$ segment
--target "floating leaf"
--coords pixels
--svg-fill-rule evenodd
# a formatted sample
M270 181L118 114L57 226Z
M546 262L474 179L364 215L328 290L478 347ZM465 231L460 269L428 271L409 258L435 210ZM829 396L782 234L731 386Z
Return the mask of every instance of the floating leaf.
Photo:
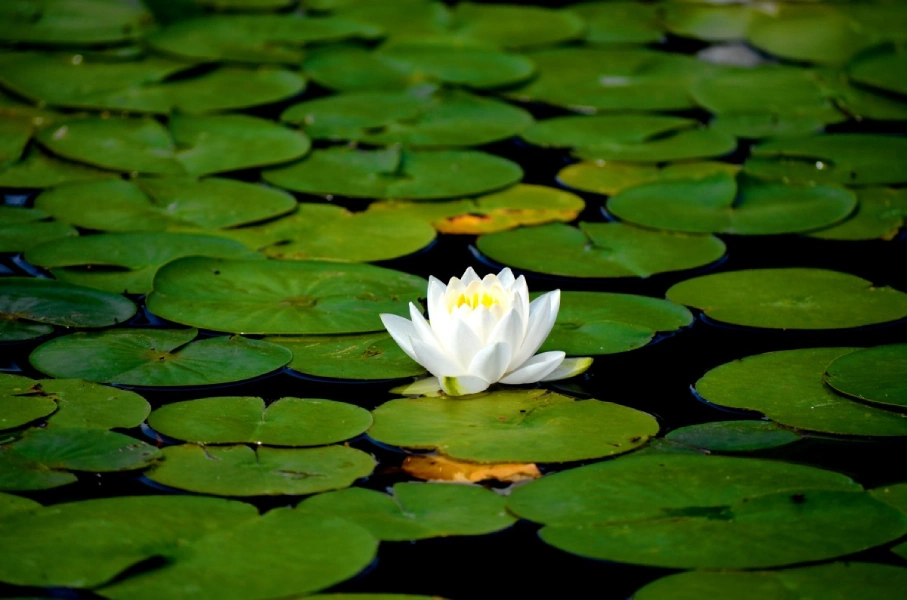
M104 0L25 0L0 6L0 41L48 45L68 45L72 44L89 45L116 43L139 39L148 31L153 23L152 17L142 5Z
M699 236L647 230L620 223L580 223L578 228L562 224L551 224L496 233L480 237L477 242L478 249L491 259L509 266L541 273L575 277L648 277L657 273L695 268L716 261L724 255L725 245L713 236Z
M370 437L382 443L414 449L436 449L444 455L457 459L479 462L566 462L620 454L639 447L658 432L658 424L650 415L624 406L596 400L575 401L571 398L543 390L494 391L465 400L445 398L423 398L391 400L373 411L375 422L368 432Z
M251 397L216 397L168 404L156 410L148 420L149 425L161 434L177 439L206 444L243 443L282 446L317 446L340 442L363 433L372 423L371 415L366 410L351 404L322 399L283 398L271 403L266 408L263 399Z
M0 279L0 341L15 341L34 338L51 332L52 326L99 328L113 325L126 321L136 313L136 307L132 302L122 296L54 280L34 278L4 277Z
M338 195L357 198L435 199L475 195L517 183L523 176L522 170L516 163L490 154L469 150L428 151L424 150L401 150L395 147L377 150L364 150L342 147L335 147L315 151L306 159L282 168L265 170L262 175L265 180L275 185L294 191L317 195Z
M907 388L903 375L907 366L907 344L894 344L857 351L837 358L826 369L826 383L839 392L875 404L884 406L907 407Z
M35 509L42 508L40 504L32 500L11 494L0 493L0 520L14 513L24 513Z
M746 452L774 448L787 445L800 440L802 436L790 430L782 428L770 421L743 420L745 421L721 421L694 425L678 428L666 435L665 439L688 446L712 452Z
M147 298L147 305L154 314L175 322L220 331L272 334L332 334L383 331L379 313L408 315L408 302L415 301L423 294L427 284L419 277L370 265L309 261L253 261L186 258L171 262L159 271L154 283L155 289Z
M523 49L530 47L552 45L578 39L585 33L586 26L582 19L568 10L559 10L538 6L526 6L502 4L479 4L466 2L457 5L453 13L453 33L457 36L506 48Z
M671 3L664 6L663 24L666 29L675 35L709 41L737 41L745 38L749 30L759 23L768 18L771 9L760 4L751 5L739 4L718 5L713 3L706 4L682 3Z
M45 220L48 215L44 211L28 208L5 206L0 206L0 252L18 252L49 241L78 235L78 231L67 223Z
M419 479L434 481L445 481L461 483L478 483L483 481L492 480L506 482L517 482L541 477L541 473L535 463L503 463L481 464L456 460L440 455L420 455L409 455L403 460L402 468L408 474Z
M357 479L369 475L376 464L372 456L359 450L342 446L328 446L298 449L259 447L253 449L245 445L225 446L202 446L188 444L166 447L163 451L163 460L146 474L149 479L171 487L206 494L230 496L287 495L303 495L348 487Z
M739 166L726 163L712 162L701 162L670 164L660 168L654 165L616 162L584 161L567 166L557 174L558 183L570 188L605 195L614 195L625 189L643 184L678 179L700 179L721 173L734 175L740 170Z
M25 155L22 160L4 169L0 169L0 186L8 188L45 188L72 182L91 181L118 177L116 173L77 163L59 159L44 152L36 147L32 147Z
M392 489L392 495L361 488L352 488L314 496L297 505L297 510L330 517L339 517L360 525L381 541L407 541L456 535L480 535L494 532L512 525L516 519L505 510L505 499L492 491L479 487L459 485L420 483L396 483Z
M719 273L697 277L674 285L667 292L667 298L675 302L697 308L716 321L738 325L778 329L796 329L800 330L850 328L894 321L907 316L907 295L890 287L875 287L868 281L850 274L820 269L784 268L780 269L756 269Z
M569 10L584 19L588 27L585 38L586 42L593 44L644 44L661 41L663 35L659 15L659 7L651 5L625 1L612 1L608 2L587 2L571 5Z
M0 431L19 427L53 413L57 408L56 402L51 398L43 396L35 396L30 393L34 381L28 378L4 373L0 373Z
M877 88L886 91L907 95L907 54L897 46L889 46L880 48L857 57L849 66L848 71L850 78L859 83Z
M844 435L885 436L907 436L907 415L871 407L837 394L823 382L825 371L834 360L857 350L857 348L812 348L755 355L714 368L696 383L695 390L706 401L722 406L757 411L783 425L800 429Z
M810 237L835 240L856 240L881 239L889 240L895 237L907 218L907 190L890 188L862 188L856 191L859 201L857 210L849 219L832 227L810 233Z
M148 329L118 329L101 332L80 332L57 338L39 346L28 359L41 372L60 378L78 378L99 382L146 386L178 386L209 385L239 381L256 377L280 368L291 360L291 353L286 349L258 340L253 340L239 336L221 336L193 341L198 332L194 329L180 330Z

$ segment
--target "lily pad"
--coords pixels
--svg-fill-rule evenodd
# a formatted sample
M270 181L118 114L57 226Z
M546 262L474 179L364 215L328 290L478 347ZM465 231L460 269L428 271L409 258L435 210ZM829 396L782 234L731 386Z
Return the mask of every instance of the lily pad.
M22 437L0 447L0 490L17 491L48 489L75 482L77 477L69 471L112 472L144 468L160 456L160 451L152 446L128 436L110 431L72 427L56 427L45 429L29 429Z
M184 233L137 233L102 234L52 241L29 249L24 257L29 263L46 268L58 280L115 293L145 294L151 291L154 275L161 266L178 258L189 256L205 256L219 258L254 258L258 256L238 242L213 236Z
M718 233L744 235L771 235L802 232L823 228L843 220L852 213L857 205L857 196L843 187L776 183L744 178L738 181L730 174L719 173L705 178L668 181L644 184L624 190L608 200L607 210L621 220L645 227L691 233Z
M204 446L187 444L167 447L163 450L163 460L146 474L149 479L171 487L206 494L230 496L302 495L349 487L358 479L369 475L375 467L375 459L365 452L344 446L326 446L314 448L273 448L262 446L253 449L245 445L223 446Z
M522 390L485 393L466 400L446 398L423 398L391 400L373 411L375 422L368 432L369 436L381 443L415 449L434 449L452 458L478 462L564 462L617 455L639 447L658 432L658 424L650 415L624 406L596 400L576 400L545 390Z
M832 227L809 233L811 237L835 240L848 240L893 239L904 225L907 214L907 189L883 188L861 188L856 191L859 201L856 212L847 220Z
M170 55L201 61L225 61L255 63L277 63L298 64L303 60L304 54L301 47L310 44L353 38L375 38L381 34L381 30L371 25L332 17L315 17L298 14L248 15L215 15L179 21L150 35L146 41L152 48Z
M600 278L621 277L648 277L658 273L696 268L713 262L724 256L725 245L713 236L691 235L647 230L620 223L580 223L578 228L562 224L551 224L490 234L480 237L477 242L478 249L491 259L506 265L535 272L572 277ZM545 252L536 252L540 248L544 248Z
M87 45L110 44L139 39L149 31L153 24L153 18L143 5L102 0L25 0L4 4L0 9L0 41L46 45Z
M721 406L758 411L780 424L793 428L844 435L881 436L907 436L907 415L875 408L840 395L824 384L824 372L834 360L860 349L846 348L816 348L774 352L752 356L714 368L696 383L695 390L704 400Z
M49 241L64 238L78 236L78 231L69 224L62 222L46 220L49 215L43 211L29 208L6 206L0 206L0 252L18 252Z
M636 600L688 600L707 597L735 597L747 600L773 600L797 595L801 597L828 598L852 598L866 595L883 600L897 600L902 594L907 581L907 569L892 565L855 562L838 562L829 564L770 571L740 572L694 572L680 573L659 579L643 587L632 596Z
M41 372L60 378L78 378L99 382L146 386L184 386L220 384L253 378L278 369L290 361L292 355L288 350L259 340L253 340L239 336L221 336L193 341L198 332L194 329L180 330L148 329L118 329L101 332L81 332L57 338L38 347L29 358L33 366Z
M672 33L679 36L715 42L726 41L734 41L745 39L748 31L761 21L769 18L771 8L760 4L749 5L745 4L734 4L720 5L716 3L701 4L697 3L668 3L663 8L663 26Z
M265 180L275 185L294 191L317 195L338 195L356 198L434 199L476 195L517 183L522 177L523 171L516 163L490 154L469 150L428 151L424 150L402 150L396 147L377 150L361 150L343 147L335 147L315 151L306 159L282 168L265 170L262 175Z
M315 261L252 261L188 258L175 261L162 268L155 279L155 288L145 303L154 314L175 322L221 331L270 334L332 334L383 331L379 313L408 315L408 304L423 295L427 285L423 279L408 274L364 264L349 264Z
M856 58L849 66L848 73L851 79L859 83L890 92L907 95L907 54L897 46L887 46L866 53Z
M570 355L597 355L623 352L642 347L649 343L659 331L672 331L691 325L693 318L686 308L664 300L643 296L597 292L567 291L561 293L561 304L554 327L542 346L541 351L560 350Z
M712 319L728 324L777 329L797 329L802 330L850 328L888 322L907 317L907 295L893 288L873 286L870 281L848 274L830 270L799 268L755 269L712 274L694 278L674 285L667 292L667 298L675 302L700 309Z
M156 121L148 118L120 119L88 118L71 121L59 126L43 130L37 134L38 141L54 153L66 158L113 170L153 174L199 175L268 165L290 161L306 154L310 146L309 140L301 133L258 118L246 115L193 116L176 115L170 119L169 130Z
M408 541L457 535L480 535L494 532L510 526L517 520L506 511L504 497L477 486L423 483L396 483L390 495L362 488L351 488L310 497L297 506L297 510L330 517L339 517L360 525L381 541Z
M350 380L380 380L425 375L425 369L408 356L388 334L382 333L334 336L266 337L265 341L285 347L293 353L293 358L287 367L296 371L312 376Z
M740 169L739 165L717 162L698 162L671 164L660 167L649 164L594 161L585 161L566 166L557 175L558 182L569 188L605 195L614 195L625 189L643 184L678 179L700 179L721 173L735 175Z
M842 356L830 364L827 369L826 383L839 392L881 406L907 407L907 388L903 376L907 367L907 344L893 344L858 351Z
M290 194L268 187L229 179L213 178L200 179L176 176L138 178L129 181L117 180L68 184L45 191L36 198L35 206L62 221L93 230L122 232L180 230L213 230L238 226L275 217L293 210L297 203Z
M787 445L802 439L801 435L789 429L785 429L770 421L746 420L742 421L721 421L688 426L673 430L665 436L665 439L687 446L711 452L745 452L775 448Z
M0 430L16 428L51 414L58 408L55 401L51 398L44 396L30 394L34 381L28 378L4 373L0 373Z
M45 188L72 182L89 181L116 178L119 174L75 162L59 159L34 146L26 152L21 161L15 163L4 169L0 168L0 187L11 188Z
M587 27L585 38L586 42L592 44L645 44L660 41L663 37L660 15L658 6L627 1L611 1L607 2L584 2L570 6L570 11L578 15L586 21Z
M873 185L894 184L907 182L907 137L869 134L834 134L799 138L771 140L755 146L744 166L745 171L758 177L789 180L798 182L837 183L852 185Z
M456 36L511 49L525 49L531 47L553 45L581 38L585 32L586 26L582 18L568 10L561 10L537 6L522 6L518 4L482 4L465 2L457 5L453 12L452 25L452 33Z
M136 313L136 305L122 296L54 280L36 278L4 277L0 280L0 341L14 341L30 339L49 333L53 330L52 326L97 328L110 326L126 321Z
M513 490L507 506L519 515L547 525L539 532L542 539L558 548L587 557L660 567L725 569L778 566L842 556L885 543L907 532L907 517L876 500L843 475L799 465L741 458L677 454L650 454L604 462L552 475Z
M307 259L344 260L360 262L387 260L417 252L430 244L436 238L436 231L427 223L418 217L370 211L353 213L337 206L326 204L302 203L294 213L263 225L234 229L222 234L271 258L300 260Z
M306 133L314 139L353 140L372 145L401 144L412 147L474 146L489 143L516 135L533 122L531 115L524 110L500 101L475 95L462 91L451 90L427 96L417 96L412 93L371 91L353 92L311 100L292 106L280 116L283 121L303 126Z
M0 493L0 520L14 513L22 513L41 508L40 504L30 499L10 494Z
M371 415L366 410L351 404L321 399L283 398L267 405L261 398L247 397L215 397L168 404L156 410L148 420L149 425L160 433L173 438L206 444L243 443L282 446L317 446L340 442L363 433L372 423Z
M661 162L713 157L729 153L736 148L736 140L730 135L699 127L695 120L663 115L613 115L557 117L538 122L523 133L521 137L538 146L571 148L576 156L585 160Z

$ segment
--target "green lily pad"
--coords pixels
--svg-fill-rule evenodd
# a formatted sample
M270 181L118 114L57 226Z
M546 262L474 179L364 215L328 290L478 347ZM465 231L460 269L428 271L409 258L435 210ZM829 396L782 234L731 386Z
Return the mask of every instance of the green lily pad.
M0 41L48 45L68 45L73 44L86 45L109 44L141 39L153 25L153 19L143 5L103 0L25 0L4 4L0 9Z
M355 38L375 38L381 34L381 30L371 25L332 17L316 17L293 14L263 15L215 15L179 21L150 35L146 41L156 50L183 58L205 61L225 61L255 63L278 63L299 64L304 58L302 47L309 44Z
M327 47L310 52L303 65L304 73L321 85L336 91L402 90L427 84L447 84L478 89L490 89L519 83L531 77L535 69L533 62L524 56L497 50L484 45L476 45L443 39L435 40L402 41L371 51L359 46L344 45Z
M843 187L835 186L799 185L742 178L739 182L730 174L719 173L705 178L667 181L644 184L624 190L607 200L607 210L620 219L636 225L658 229L691 233L718 233L744 235L773 235L808 231L823 228L843 220L851 214L857 205L857 196Z
M903 376L907 367L907 344L893 344L858 351L842 356L830 364L827 369L826 383L839 392L881 406L907 407L907 388Z
M282 398L266 406L262 398L246 397L215 397L168 404L154 411L148 421L149 425L160 433L173 438L206 444L243 443L282 446L316 446L341 442L363 433L372 424L372 417L368 411L352 404L321 399Z
M337 206L326 204L301 203L295 213L262 225L235 229L221 234L273 258L300 260L307 259L344 260L360 262L387 260L414 253L429 245L436 238L436 231L427 223L418 217L369 211L353 213Z
M844 435L883 436L907 436L907 415L875 408L840 395L824 384L824 372L834 360L857 350L857 348L812 348L755 355L714 368L696 383L695 390L706 401L722 406L757 411L783 425L800 429Z
M32 500L11 494L0 493L0 520L14 513L24 513L35 509L42 508L40 504Z
M699 424L679 428L666 435L665 439L687 446L713 452L745 452L768 449L784 446L800 440L802 436L795 432L781 427L770 421L745 420L741 421L723 421Z
M30 394L34 381L28 378L4 373L0 373L0 430L16 428L51 414L57 409L56 402L51 398L44 396Z
M557 175L558 182L567 187L603 195L614 195L625 189L643 184L680 179L700 179L721 173L735 175L741 168L736 165L718 162L698 162L671 164L660 167L650 164L592 161L585 161L566 166Z
M531 47L552 45L579 39L585 34L586 25L580 17L568 10L553 9L540 6L521 6L517 4L481 4L466 2L456 5L452 19L452 33L457 36L506 48L523 49Z
M700 309L712 319L728 324L777 329L797 329L801 330L850 328L888 322L907 317L907 295L890 287L875 287L868 281L849 274L822 269L784 268L780 269L754 269L712 274L694 278L674 285L667 292L667 298L675 302Z
M832 227L809 233L811 237L835 240L862 240L879 239L888 240L893 239L904 225L907 214L907 189L881 188L862 188L856 191L859 201L856 212L847 220Z
M97 328L110 326L126 321L136 313L136 305L122 296L67 283L48 279L13 277L2 277L0 281L0 341L15 341L29 339L52 332L52 326Z
M575 356L597 355L623 352L642 347L649 343L659 331L672 331L691 325L693 318L686 308L664 300L643 296L597 292L567 291L561 293L561 304L554 327L542 346L541 351L560 350Z
M726 133L739 138L750 139L757 139L805 136L822 132L826 124L824 119L814 116L805 116L782 115L767 112L763 113L729 113L716 116L710 121L709 126L712 130Z
M60 186L42 193L35 199L35 206L57 219L88 229L120 232L180 230L213 230L238 226L275 217L293 210L298 204L290 194L272 188L229 179L213 178L199 179L176 176L78 183Z
M32 135L32 124L23 120L12 119L8 118L0 118L0 167L4 167L20 159Z
M668 568L758 568L833 558L880 545L907 532L907 517L871 497L845 476L805 466L752 459L680 454L649 454L603 462L549 476L514 490L507 506L518 515L545 524L539 536L554 547L587 557Z
M715 3L702 4L696 3L669 3L663 6L663 26L672 33L679 36L715 42L724 41L734 41L745 39L748 31L763 20L767 19L770 9L758 4L754 5L738 4L719 5Z
M75 482L77 477L69 471L108 472L131 470L144 468L160 456L160 451L152 446L128 436L110 431L73 427L56 427L45 429L31 429L25 432L22 437L0 447L0 490L12 491L48 489Z
M523 132L522 138L538 146L571 148L577 157L587 160L661 162L713 157L729 153L736 148L736 140L727 134L699 127L695 120L663 115L612 115L558 117L538 122Z
M58 378L78 378L99 382L146 386L179 386L210 385L239 381L259 376L278 369L290 361L292 355L288 350L259 340L253 340L239 336L221 336L193 341L198 332L194 329L180 330L148 329L117 329L100 332L80 332L57 338L40 346L30 355L29 360L35 368L42 372Z
M18 252L49 241L78 235L78 231L70 225L62 222L45 220L49 215L44 211L28 208L5 206L0 206L0 252Z
M156 496L140 495L63 503L36 509L0 520L0 529L5 539L19 539L17 551L0 565L0 580L16 585L85 588L103 584L131 566L156 556L176 557L184 546L197 539L259 518L254 506L237 501L185 495Z
M611 49L568 47L531 52L526 55L536 64L538 76L526 85L507 93L512 97L525 101L539 101L585 112L608 111L682 110L695 107L688 90L697 79L716 75L720 68L684 55L666 53L645 49Z
M155 279L155 288L145 302L154 314L175 322L220 331L271 334L332 334L383 331L379 313L408 315L408 305L424 294L427 283L419 277L370 265L312 261L251 261L188 258L175 261L162 268Z
M585 38L586 42L592 44L645 44L660 41L663 36L658 6L626 1L610 1L608 2L586 2L570 6L570 11L578 15L586 21L587 27Z
M477 240L477 248L491 259L509 266L541 273L573 277L648 277L658 273L695 268L716 261L724 255L725 245L713 236L691 235L647 230L620 223L581 223L578 228L562 224L551 224L484 235ZM540 248L544 248L545 252L536 252Z
M855 562L837 562L829 564L770 571L740 572L689 572L676 574L656 580L634 593L633 600L691 600L701 598L735 597L744 600L773 600L792 597L831 598L855 598L865 595L882 600L896 600L902 596L904 587L907 583L907 569L892 565Z
M146 571L102 588L97 593L111 599L150 600L157 598L188 598L208 594L227 600L265 600L271 598L287 598L294 594L305 594L325 589L354 576L374 560L379 542L364 529L343 519L323 517L279 507L260 517L189 542L172 552L173 559L161 568Z
M37 140L51 151L63 157L114 170L154 174L199 175L268 165L290 161L306 154L310 146L309 140L301 133L258 118L246 115L193 116L175 115L170 119L169 130L156 121L148 118L120 119L89 118L71 121L60 126L43 130L37 134Z
M897 484L883 486L870 490L870 494L875 498L895 508L903 513L907 514L907 483L899 483Z
M475 95L462 91L451 90L436 93L431 96L417 96L411 93L371 91L353 92L311 100L292 106L280 116L283 121L303 126L305 133L314 139L353 140L373 145L401 144L413 147L476 146L507 138L517 134L533 122L531 115L524 110L500 101Z
M379 26L385 32L385 37L395 39L403 37L434 35L444 34L452 18L450 8L433 0L390 0L382 2L374 2L367 0L305 0L305 5L309 10L330 12L334 16Z
M386 332L366 334L334 336L266 337L265 341L285 347L293 353L293 358L287 367L296 371L312 376L350 380L379 380L417 376L426 374L425 369L408 356Z
M890 92L907 95L907 54L897 46L890 46L880 48L857 57L848 67L848 74L851 79L859 83Z
M505 498L481 487L432 483L396 483L390 495L362 488L351 488L310 497L298 505L297 510L332 517L339 517L360 525L381 541L408 541L457 535L481 535L501 530L513 524L517 520L505 510Z
M163 460L146 473L149 479L171 487L206 494L233 496L285 495L302 495L349 487L358 479L371 474L375 465L374 457L364 452L344 446L326 446L314 448L273 448L262 446L253 449L245 445L221 446L185 445L166 447L163 451Z
M317 195L338 195L357 198L434 199L475 195L517 183L522 177L523 171L516 163L490 154L469 150L430 151L426 150L402 150L396 147L377 150L362 150L344 147L334 147L315 151L304 160L282 168L265 170L261 176L270 183L294 191Z
M223 11L232 10L252 11L255 10L274 10L287 7L296 4L296 0L192 0L197 4Z
M33 146L26 153L21 161L15 163L4 169L0 167L0 187L11 188L46 188L73 182L88 181L116 178L119 174L75 162L59 159Z
M536 389L485 393L465 400L446 398L420 398L391 400L373 411L375 422L368 432L369 436L381 443L413 449L434 449L455 459L479 462L565 462L617 455L637 448L658 432L658 424L650 415L624 406L596 400L576 400L553 392Z

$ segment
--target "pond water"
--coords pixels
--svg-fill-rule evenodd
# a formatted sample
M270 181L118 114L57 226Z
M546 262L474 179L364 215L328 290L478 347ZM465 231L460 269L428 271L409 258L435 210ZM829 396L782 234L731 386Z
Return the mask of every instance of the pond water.
M903 33L887 24L907 15L896 2L733 5L601 1L544 12L483 3L191 0L146 3L160 23L131 1L79 0L71 10L87 23L59 20L60 2L36 0L0 12L19 28L0 24L0 159L0 396L0 563L0 597L141 598L280 598L304 594L407 594L459 598L595 595L643 599L729 595L745 586L773 598L786 586L824 595L897 597L907 577L907 389L907 281L905 100ZM377 312L397 312L426 295L423 278L496 273L506 266L525 276L531 292L563 290L562 311L552 339L596 360L585 374L510 396L503 390L479 398L402 401L399 389L421 371L387 342L350 338L356 353L331 355L338 337L381 332ZM488 496L419 498L403 461L436 450L467 462L536 463L539 481L481 481ZM212 498L210 507L103 504L47 509L94 499ZM224 410L226 397L261 397L273 413L241 400ZM279 405L280 398L324 399L341 403ZM98 381L99 390L53 379ZM45 290L35 280L67 282Z

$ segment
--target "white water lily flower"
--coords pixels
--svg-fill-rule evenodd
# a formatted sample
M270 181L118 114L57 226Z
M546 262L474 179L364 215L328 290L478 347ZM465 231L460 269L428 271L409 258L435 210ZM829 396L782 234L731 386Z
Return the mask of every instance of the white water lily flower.
M582 373L592 364L589 357L566 359L563 351L536 353L549 334L555 321L560 306L560 290L549 292L537 298L530 304L528 288L524 276L515 279L509 268L481 280L472 268L468 268L461 279L454 277L446 286L436 278L430 276L427 297L429 321L425 319L415 304L409 303L411 321L392 314L380 314L384 326L404 352L428 370L434 377L414 385L421 393L442 390L449 395L456 396L482 392L494 383L522 384L563 379Z

